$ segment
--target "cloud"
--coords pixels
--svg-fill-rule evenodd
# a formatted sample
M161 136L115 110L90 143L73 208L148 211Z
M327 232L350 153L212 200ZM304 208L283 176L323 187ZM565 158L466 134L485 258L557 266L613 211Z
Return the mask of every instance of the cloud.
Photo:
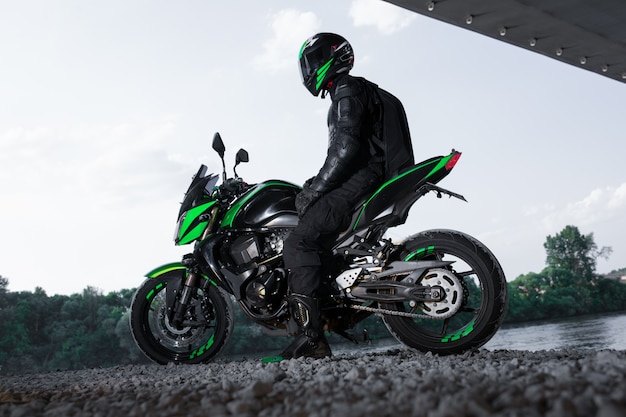
M553 231L562 228L564 225L571 224L578 226L590 226L609 221L614 219L623 217L626 207L626 182L616 187L614 186L609 186L592 190L585 198L579 201L567 204L564 208L554 210L542 218L542 223L548 230Z
M305 40L312 35L318 32L321 23L317 16L312 12L303 12L293 9L286 9L273 14L269 17L272 34L270 38L263 43L263 52L254 58L253 64L258 70L270 72L275 72L285 70L292 70L296 68L298 51Z
M607 206L610 209L618 209L626 207L626 183L623 183L612 193Z
M0 185L4 196L15 203L4 209L15 207L18 211L33 204L34 199L51 201L58 208L71 207L77 210L85 208L117 205L147 198L150 193L162 192L171 182L171 175L185 168L169 154L169 149L177 149L174 144L176 125L174 120L168 118L156 122L143 124L132 124L76 126L69 128L44 128L28 129L17 127L0 133L0 164L4 167L0 173Z
M379 32L385 35L390 35L410 25L417 15L396 6L386 2L378 0L353 0L350 8L349 15L353 19L353 23L356 27L365 26L375 26Z
M105 285L110 290L135 286L140 282L128 282L129 277L139 277L155 263L173 246L170 240L178 204L191 175L197 167L194 158L185 165L171 156L183 146L175 118L166 117L147 122L36 128L14 127L0 132L0 188L3 203L0 218L0 252L2 260L2 275L10 277L13 290L31 289L39 285L50 291L62 293L77 292L89 285ZM24 273L24 265L32 264L34 251L41 271L33 276Z

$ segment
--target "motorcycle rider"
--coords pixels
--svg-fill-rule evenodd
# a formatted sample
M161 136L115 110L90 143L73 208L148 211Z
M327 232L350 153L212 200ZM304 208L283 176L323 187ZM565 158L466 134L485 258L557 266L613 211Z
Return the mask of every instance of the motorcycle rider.
M331 355L330 347L325 337L318 298L323 271L324 259L329 256L333 244L339 233L349 225L352 210L365 195L381 184L385 177L385 150L376 139L376 131L380 132L382 112L376 85L362 78L354 77L349 73L354 63L354 54L350 43L340 35L329 33L319 33L307 39L301 47L299 58L302 82L313 96L330 94L331 102L327 120L329 135L327 155L324 163L317 175L308 180L295 200L300 222L285 241L283 257L289 272L289 292L288 302L291 315L298 329L296 338L280 355L283 359L296 358L301 356L319 358ZM399 112L399 119L404 120L407 135L406 114L396 108L388 109L383 110Z

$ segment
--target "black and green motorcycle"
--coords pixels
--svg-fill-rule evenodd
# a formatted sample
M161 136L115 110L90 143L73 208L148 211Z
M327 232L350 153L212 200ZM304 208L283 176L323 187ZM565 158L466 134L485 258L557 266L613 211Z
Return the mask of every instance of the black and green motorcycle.
M321 305L325 330L351 338L349 331L359 322L373 314L380 315L391 334L402 343L418 350L442 355L457 354L480 347L496 333L504 317L507 305L507 286L502 267L489 249L473 237L455 230L429 230L418 233L397 244L384 237L387 229L404 223L413 204L429 192L465 200L462 196L435 185L453 170L461 154L453 150L449 155L435 157L417 164L386 182L354 209L351 226L338 237L324 277ZM224 169L222 181L218 187L219 175L207 174L207 167L202 165L194 177L181 205L175 236L176 245L194 244L192 253L185 255L180 262L166 264L150 272L132 299L130 324L137 346L156 363L202 363L215 358L227 344L233 330L233 299L246 315L270 334L287 335L295 329L286 301L288 273L282 259L283 241L299 222L294 201L301 187L282 180L271 180L252 185L244 182L236 173L237 164L248 161L248 153L241 148L236 156L234 177L227 178L224 160L225 146L217 133L212 147L220 156Z

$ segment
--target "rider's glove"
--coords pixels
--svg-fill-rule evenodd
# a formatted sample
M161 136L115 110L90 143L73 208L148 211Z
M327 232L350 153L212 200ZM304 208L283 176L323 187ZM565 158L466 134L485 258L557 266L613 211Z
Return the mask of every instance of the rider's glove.
M312 184L316 177L317 176L313 176L306 181L305 182L303 186L303 188L308 188Z
M296 196L295 203L296 209L300 218L302 218L309 207L321 197L321 193L320 193L305 186L302 192L301 192Z

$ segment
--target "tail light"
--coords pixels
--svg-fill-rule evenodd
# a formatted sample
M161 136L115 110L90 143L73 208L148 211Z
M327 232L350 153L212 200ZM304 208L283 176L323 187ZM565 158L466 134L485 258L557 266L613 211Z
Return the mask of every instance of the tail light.
M452 152L453 154L445 166L445 169L449 171L455 166L459 159L461 155L461 152L455 151L453 148Z

